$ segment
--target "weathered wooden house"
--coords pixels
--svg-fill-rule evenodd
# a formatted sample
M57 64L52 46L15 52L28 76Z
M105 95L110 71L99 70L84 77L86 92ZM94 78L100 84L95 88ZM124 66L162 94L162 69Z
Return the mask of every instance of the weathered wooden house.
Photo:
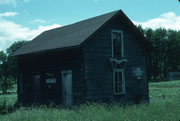
M35 104L43 104L48 102L52 102L69 106L79 104L88 101L95 101L112 102L114 101L132 103L148 102L149 100L148 83L146 79L146 53L151 47L151 45L142 34L121 10L112 12L82 21L69 25L46 31L41 34L16 51L12 56L17 56L18 60L18 69L19 73L18 86L18 102L24 105Z

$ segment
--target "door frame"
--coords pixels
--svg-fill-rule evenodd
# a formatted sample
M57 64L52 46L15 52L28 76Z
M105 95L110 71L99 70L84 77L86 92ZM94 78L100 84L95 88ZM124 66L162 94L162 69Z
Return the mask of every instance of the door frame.
M72 106L73 104L73 81L72 74L72 70L62 70L61 72L62 86L62 104L68 107ZM65 86L64 80L65 82L64 78L64 74L66 73L70 73L71 75L71 83L70 87L71 89L70 94L71 92L70 101L71 99L70 104L67 104L66 97L64 94L65 92L64 93L65 89L65 88L64 84Z

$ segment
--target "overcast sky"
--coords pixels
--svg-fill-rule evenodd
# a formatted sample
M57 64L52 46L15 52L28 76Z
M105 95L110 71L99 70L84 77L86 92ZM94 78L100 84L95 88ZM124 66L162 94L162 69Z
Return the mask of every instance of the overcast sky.
M21 40L30 40L42 32L46 30L58 27L67 25L75 22L89 18L106 13L116 10L122 9L129 18L136 24L141 24L144 28L149 27L154 29L156 28L163 27L169 29L180 30L180 2L177 0L0 0L0 51L5 49L10 46L13 42Z

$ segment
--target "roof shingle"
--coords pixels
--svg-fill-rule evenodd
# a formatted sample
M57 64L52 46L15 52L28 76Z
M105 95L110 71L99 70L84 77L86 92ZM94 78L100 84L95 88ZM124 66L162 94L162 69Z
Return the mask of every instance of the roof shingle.
M50 30L44 32L22 47L20 48L12 54L12 56L16 56L21 55L28 54L36 52L41 52L43 51L55 49L69 47L78 46L90 36L103 25L117 13L119 11L116 11L109 13L99 16L82 21L69 25L62 27L57 28Z

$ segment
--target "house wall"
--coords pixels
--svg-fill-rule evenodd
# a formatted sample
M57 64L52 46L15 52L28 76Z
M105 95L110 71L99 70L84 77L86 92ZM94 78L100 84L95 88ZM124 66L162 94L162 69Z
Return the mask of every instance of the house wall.
M123 22L124 20L117 16L114 18L93 36L87 41L83 44L82 48L78 49L73 49L57 51L53 51L44 53L39 53L31 55L24 56L20 56L18 61L19 65L19 72L18 93L18 101L24 105L33 103L34 99L33 95L33 75L40 74L41 76L41 103L46 103L47 100L51 98L55 102L61 104L62 102L62 85L61 74L62 70L72 70L73 76L73 99L74 105L86 101L97 101L99 100L107 102L117 101L128 102L133 102L137 103L141 101L148 101L148 84L146 80L145 55L145 49L142 43L138 40L139 38L132 31L129 25ZM112 57L111 42L111 30L119 30L123 31L124 41L124 55L128 62L126 63L125 76L125 83L126 93L119 95L114 95L113 83L112 70L110 60ZM45 83L45 76L44 78L46 72L51 72L55 73L57 79L57 83L53 87L52 93L47 89L47 85ZM132 74L132 69L135 67L141 67L144 71L143 79L138 81Z
M32 104L34 100L33 91L34 87L33 86L33 75L40 74L41 76L41 98L40 103L47 103L50 98L54 102L60 104L62 103L62 85L61 74L62 70L72 70L73 90L73 103L76 104L80 103L84 101L85 95L84 91L85 89L85 83L83 80L83 74L82 58L81 49L70 49L72 50L65 51L61 51L47 52L43 54L37 54L19 57L19 62L18 60L19 66L19 70L20 76L19 74L18 91L18 97L19 103L26 105ZM55 84L51 85L53 89L52 90L48 90L48 86L45 82L45 77L44 77L46 72L53 72L56 76L57 81Z
M118 16L114 18L100 30L91 38L83 45L85 45L83 49L84 53L85 65L85 76L87 88L86 90L87 100L92 101L96 101L98 100L110 102L112 101L133 102L138 103L141 101L148 101L148 84L146 80L145 55L145 49L136 36L132 31L128 24L124 23L122 19ZM111 30L119 30L123 31L124 41L124 55L127 60L128 58L128 62L126 63L125 76L125 83L126 93L121 95L114 95L113 84L112 70L110 60L108 59L112 58L111 41ZM132 69L135 67L140 67L143 71L144 69L143 79L139 81L134 77L132 75Z

